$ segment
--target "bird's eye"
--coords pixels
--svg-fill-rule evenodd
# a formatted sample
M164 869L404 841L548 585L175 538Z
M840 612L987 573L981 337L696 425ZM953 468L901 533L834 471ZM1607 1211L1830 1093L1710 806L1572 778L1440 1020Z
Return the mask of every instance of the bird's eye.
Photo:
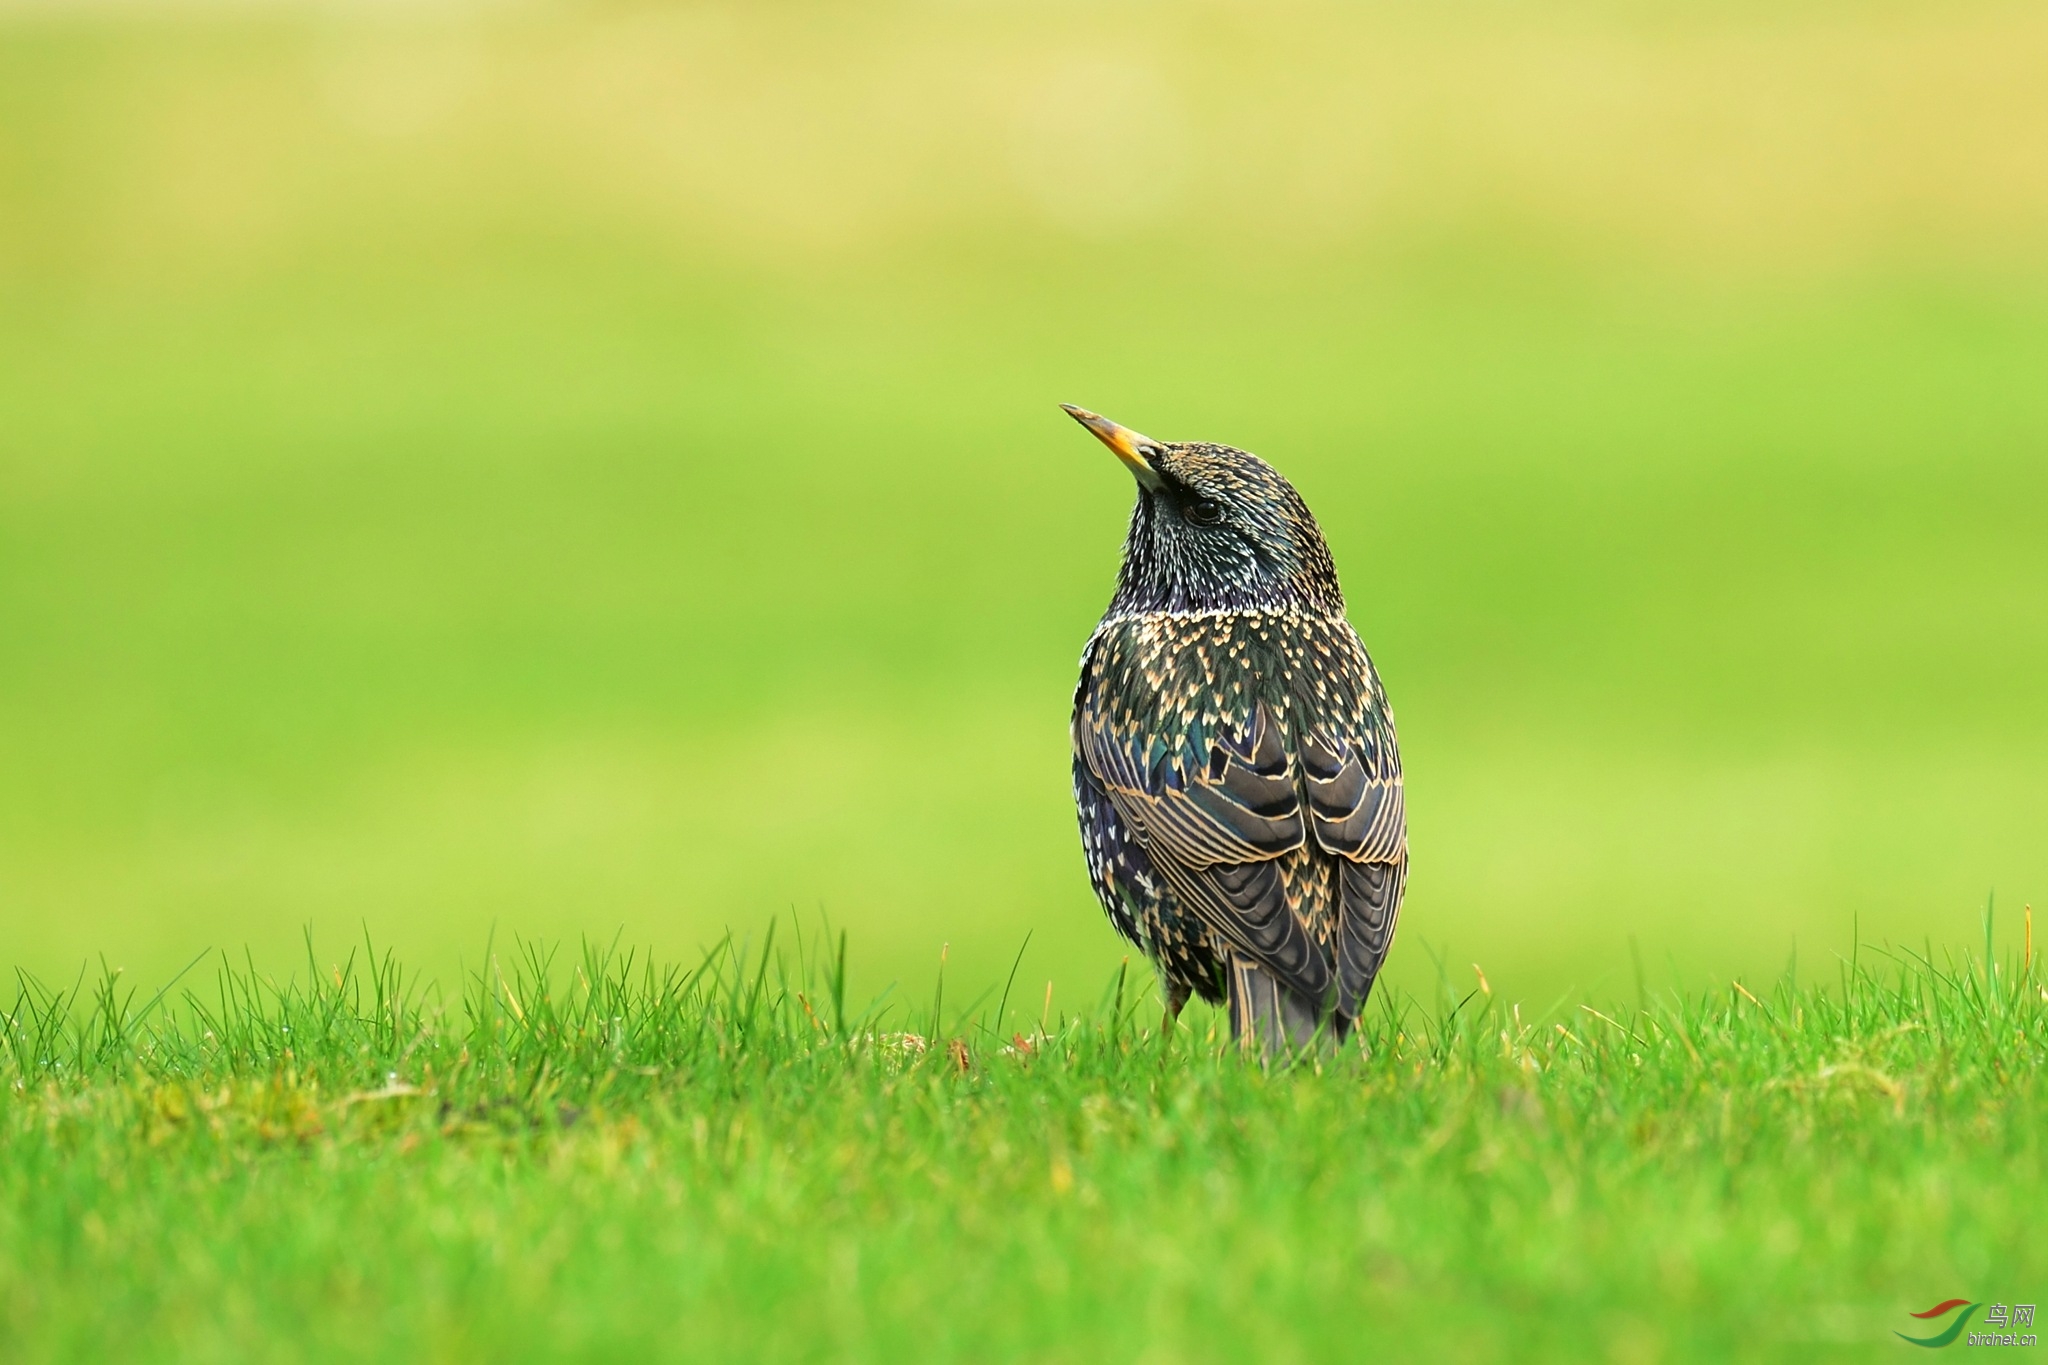
M1223 510L1216 501L1204 498L1195 501L1189 505L1186 513L1188 520L1196 524L1205 526L1216 525L1222 520Z

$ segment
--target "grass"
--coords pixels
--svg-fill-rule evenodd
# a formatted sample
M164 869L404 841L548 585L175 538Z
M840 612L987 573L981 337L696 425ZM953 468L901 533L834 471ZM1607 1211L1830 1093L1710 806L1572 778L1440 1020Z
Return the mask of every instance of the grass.
M1537 1013L1475 989L1431 1003L1388 991L1353 1048L1270 1073L1240 1058L1202 1024L1160 1037L1150 996L1120 975L1094 1010L1049 1018L1000 990L969 1006L855 1006L844 995L843 942L720 949L687 970L587 947L572 963L532 949L475 974L447 1001L368 949L282 982L221 962L211 983L145 996L115 976L66 992L23 981L0 1052L0 1304L12 1360L959 1360L1114 1361L1362 1359L1861 1360L1942 1298L2033 1300L2048 1279L2036 1214L2048 1189L2048 993L2025 950L1994 959L1865 948L1824 974Z

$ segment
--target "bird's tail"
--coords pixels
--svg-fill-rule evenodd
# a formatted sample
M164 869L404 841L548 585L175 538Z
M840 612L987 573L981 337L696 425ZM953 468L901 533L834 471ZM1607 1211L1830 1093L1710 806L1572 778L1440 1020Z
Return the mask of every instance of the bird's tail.
M1315 1001L1288 988L1263 966L1233 952L1228 967L1228 1003L1232 1034L1247 1051L1257 1051L1266 1061L1304 1052L1334 1039L1339 1021L1326 1017Z

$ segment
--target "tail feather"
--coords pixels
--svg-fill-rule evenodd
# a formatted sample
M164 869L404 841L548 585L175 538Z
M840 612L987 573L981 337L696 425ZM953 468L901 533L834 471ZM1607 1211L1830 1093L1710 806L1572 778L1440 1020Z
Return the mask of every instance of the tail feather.
M1271 972L1241 954L1231 953L1228 968L1228 1003L1232 1034L1246 1050L1256 1050L1266 1061L1305 1051L1337 1036L1338 1020L1326 1017L1318 1003L1283 985Z

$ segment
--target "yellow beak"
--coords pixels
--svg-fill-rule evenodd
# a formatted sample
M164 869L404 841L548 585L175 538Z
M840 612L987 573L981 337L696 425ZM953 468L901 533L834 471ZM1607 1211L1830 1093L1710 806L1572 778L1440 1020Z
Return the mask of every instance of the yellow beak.
M1141 452L1145 448L1154 447L1158 444L1147 437L1088 410L1069 404L1061 404L1062 409L1089 430L1125 464L1145 487L1155 489L1163 487L1163 481Z

